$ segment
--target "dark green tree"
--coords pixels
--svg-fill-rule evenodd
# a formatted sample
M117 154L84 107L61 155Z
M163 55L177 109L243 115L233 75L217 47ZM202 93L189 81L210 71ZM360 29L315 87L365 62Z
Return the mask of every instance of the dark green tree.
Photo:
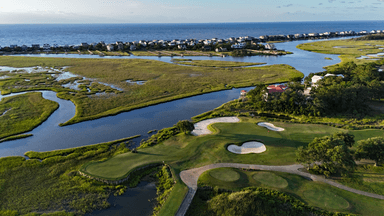
M365 159L374 160L375 162L375 166L379 166L384 160L384 138L380 137L373 137L375 138L370 138L366 140L359 141L358 144L355 154L355 158L358 160Z
M337 133L332 136L327 136L320 138L316 138L306 147L300 147L297 152L297 156L296 161L306 166L308 170L312 170L316 172L324 175L329 176L333 174L340 173L344 175L349 173L354 170L356 165L352 155L350 151L349 147L353 145L354 141L354 136L349 134L343 133Z
M183 121L179 121L176 125L176 127L180 132L184 132L186 134L191 131L194 130L194 124L191 122L187 120L181 120Z

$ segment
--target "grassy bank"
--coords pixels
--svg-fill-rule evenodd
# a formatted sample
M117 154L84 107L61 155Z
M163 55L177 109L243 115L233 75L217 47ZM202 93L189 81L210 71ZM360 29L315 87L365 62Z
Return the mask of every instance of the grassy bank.
M100 88L105 88L95 86L89 93L85 87L80 91L73 90L52 84L47 84L40 82L38 86L31 86L26 82L16 83L15 79L3 81L0 81L1 90L5 92L17 92L21 90L42 89L47 89L60 92L59 97L65 99L69 99L75 103L76 107L76 116L65 124L72 124L82 121L94 119L142 107L195 95L222 90L232 87L240 87L251 86L261 82L266 83L274 83L285 82L292 79L302 78L303 74L288 65L278 65L250 68L218 68L196 67L186 67L152 60L134 59L125 60L111 59L75 59L53 58L15 57L4 56L0 58L0 65L12 66L12 67L43 66L55 67L71 66L68 70L76 74L80 75L106 83L112 84L122 89L122 92L109 88L104 91L113 92L99 96L92 96L92 94L102 91ZM139 80L148 81L143 85L130 84L126 82L127 79L134 80Z
M16 134L24 133L31 130L44 121L58 108L58 103L48 100L47 100L42 97L42 93L34 92L35 93L30 93L3 98L0 102L0 114L8 110L4 115L0 116L0 141L6 141L2 138L10 137L8 138L21 138L26 136L17 136L9 137Z
M310 181L302 177L288 173L248 170L243 170L231 168L220 168L207 171L200 176L198 183L200 187L208 186L213 188L217 187L228 190L234 191L238 191L248 187L261 187L280 191L292 195L308 205L334 212L340 212L357 214L362 215L379 215L384 209L384 201L355 194L321 183ZM197 207L195 203L205 203L206 206L209 203L202 201L197 195L191 207L191 212L204 211L205 208ZM223 208L232 208L230 205ZM244 203L248 202L244 199Z
M265 64L266 63L257 63L237 62L220 61L214 60L202 60L182 59L173 59L173 62L178 64L195 66L206 67L219 67L217 68L224 67L222 68L229 67L236 67L253 66Z

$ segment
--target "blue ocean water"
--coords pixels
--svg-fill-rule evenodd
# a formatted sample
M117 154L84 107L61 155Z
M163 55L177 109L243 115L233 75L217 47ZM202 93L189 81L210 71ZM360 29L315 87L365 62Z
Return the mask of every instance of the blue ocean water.
M244 36L253 36L287 34L352 30L356 31L367 30L384 30L384 21L337 21L331 22L286 22L264 23L217 23L195 24L29 24L7 25L0 25L0 46L8 46L12 44L22 45L41 44L47 43L63 45L67 44L72 45L76 45L85 42L90 43L103 41L107 43L112 43L118 41L129 41L161 39L166 40L194 38L196 39L219 38L224 38Z

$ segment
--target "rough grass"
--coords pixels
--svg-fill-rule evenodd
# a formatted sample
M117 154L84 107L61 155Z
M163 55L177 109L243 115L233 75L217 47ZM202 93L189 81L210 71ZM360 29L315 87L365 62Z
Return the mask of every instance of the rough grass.
M356 189L373 193L377 194L384 195L384 167L376 167L371 164L362 164L357 167L357 169L352 175L348 177L336 178L335 180L342 184Z
M327 210L365 215L380 215L380 212L384 210L384 201L355 194L336 188L326 184L310 181L300 176L292 174L277 172L258 171L252 170L247 171L238 169L241 177L236 183L219 181L210 176L208 171L202 174L199 179L198 183L200 187L206 186L224 188L222 189L237 191L247 187L264 187L277 190L294 196L309 205ZM253 177L258 175L261 173L268 173L284 180L289 183L287 187L281 188L262 183L259 181L254 179Z
M15 57L3 56L0 59L0 65L17 67L38 66L55 66L59 67L70 66L67 70L76 74L95 79L99 81L115 85L123 90L123 92L118 91L113 94L109 94L105 96L88 97L85 89L81 92L75 95L70 94L68 90L58 96L64 99L70 99L76 104L76 115L65 124L70 124L116 114L121 112L172 100L205 93L227 89L226 86L237 87L243 87L256 85L258 83L275 83L284 82L294 78L303 77L303 74L288 65L276 65L260 67L246 68L220 68L198 67L188 67L151 60L135 59L124 60L114 59L75 59L53 58ZM0 87L2 91L10 91L17 92L21 89L15 89L16 83L8 81L0 81ZM141 80L148 81L143 85L137 85L126 83L127 79L134 80ZM38 89L47 89L55 91L62 91L62 88L58 89L54 86L44 86L44 84L39 84ZM37 87L27 87L22 90L36 89ZM23 82L16 86L25 85L29 84Z
M33 93L29 93L3 98L0 102L0 114L7 110L10 110L4 114L5 115L0 116L0 139L32 130L35 127L40 124L48 118L58 107L57 103L43 98L41 93L35 92Z
M214 60L200 60L180 59L174 59L173 62L178 64L195 66L206 67L219 67L217 68L224 67L222 68L229 67L237 67L252 66L266 64L264 63L257 63L237 62L220 61Z

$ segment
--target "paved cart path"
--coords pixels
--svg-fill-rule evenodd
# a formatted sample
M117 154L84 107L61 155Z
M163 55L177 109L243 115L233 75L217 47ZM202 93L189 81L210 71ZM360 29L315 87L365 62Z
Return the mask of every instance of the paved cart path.
M246 164L228 163L219 163L217 164L213 164L201 167L183 171L180 174L182 181L187 185L189 190L182 203L176 215L177 216L184 216L186 213L190 205L197 190L197 182L200 175L206 171L212 169L226 167L236 168L251 169L271 171L275 171L289 173L299 175L311 180L325 183L350 192L361 195L379 199L384 200L384 196L376 194L366 192L354 189L343 185L331 180L327 179L322 176L313 175L311 174L297 170L304 167L298 164L294 165L279 166L257 165Z

